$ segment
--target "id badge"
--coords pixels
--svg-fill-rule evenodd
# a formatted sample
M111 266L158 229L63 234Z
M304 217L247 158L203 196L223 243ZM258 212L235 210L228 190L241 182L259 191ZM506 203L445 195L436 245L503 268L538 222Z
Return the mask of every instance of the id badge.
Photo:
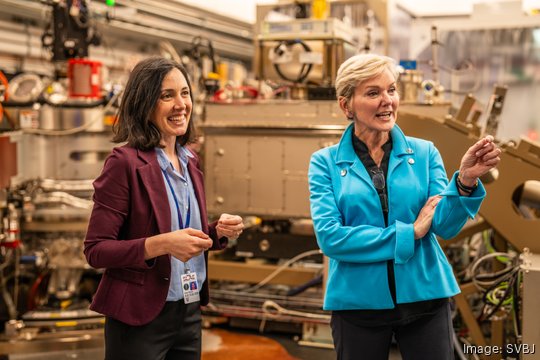
M187 304L195 302L200 301L200 298L198 286L196 274L195 272L190 272L182 275L181 277L184 299L185 304Z

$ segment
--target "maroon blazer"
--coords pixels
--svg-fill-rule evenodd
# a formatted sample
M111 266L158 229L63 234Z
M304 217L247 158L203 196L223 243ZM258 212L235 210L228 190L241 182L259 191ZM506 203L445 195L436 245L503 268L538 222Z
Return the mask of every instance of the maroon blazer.
M87 261L92 267L105 269L90 309L132 325L142 325L150 322L159 314L165 304L170 282L170 255L165 255L144 261L144 242L147 237L171 231L171 215L164 181L155 150L143 151L127 146L113 148L112 154L106 159L102 173L94 182L94 204L84 245L84 251ZM213 242L212 250L224 249L227 243L227 238L217 239L216 222L208 224L202 173L199 167L198 158L196 154L194 158L189 158L188 169L193 185L200 211L202 230L212 238ZM201 305L207 305L209 298L208 281L205 281L201 290ZM205 252L205 260L207 265L207 252Z

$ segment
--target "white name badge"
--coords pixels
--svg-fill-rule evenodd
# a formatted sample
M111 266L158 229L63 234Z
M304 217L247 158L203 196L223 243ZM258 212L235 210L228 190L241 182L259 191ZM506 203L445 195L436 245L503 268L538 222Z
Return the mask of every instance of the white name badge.
M182 288L183 288L184 300L185 304L187 304L195 302L200 301L200 298L198 286L196 274L195 272L189 272L181 276Z

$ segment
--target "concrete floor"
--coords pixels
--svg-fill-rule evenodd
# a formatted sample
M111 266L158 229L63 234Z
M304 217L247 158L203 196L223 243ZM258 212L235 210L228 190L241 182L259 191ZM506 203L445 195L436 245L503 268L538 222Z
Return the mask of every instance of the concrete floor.
M300 360L335 360L336 356L333 349L328 349L299 345L294 336L290 334L273 333L261 334L254 330L247 330L223 328L214 330L210 329L203 332L203 356L202 360L215 358L220 359L230 358L230 356L222 357L219 352L211 354L208 350L215 351L215 343L224 340L223 333L228 333L235 335L236 339L248 338L253 339L251 347L252 351L246 352L245 358L239 353L233 358L236 360L255 360L267 357L257 355L265 352L265 347L270 339L275 342L277 347L280 345L291 357ZM92 360L103 359L104 355L104 350L102 346L98 348L74 349L59 351L51 351L36 353L24 353L0 356L0 360L65 360L69 359L86 360ZM395 346L391 349L389 360L402 360L398 350Z

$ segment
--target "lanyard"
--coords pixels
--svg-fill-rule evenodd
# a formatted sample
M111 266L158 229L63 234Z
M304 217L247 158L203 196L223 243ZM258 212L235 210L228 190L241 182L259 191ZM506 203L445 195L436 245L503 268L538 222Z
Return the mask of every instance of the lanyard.
M170 190L173 196L173 197L177 211L178 216L179 226L182 229L189 227L191 214L190 209L191 208L190 204L189 189L187 189L187 194L186 192L187 197L188 207L186 216L186 220L185 227L182 218L179 203L174 190L170 181L169 176L165 170L161 169L163 173Z

